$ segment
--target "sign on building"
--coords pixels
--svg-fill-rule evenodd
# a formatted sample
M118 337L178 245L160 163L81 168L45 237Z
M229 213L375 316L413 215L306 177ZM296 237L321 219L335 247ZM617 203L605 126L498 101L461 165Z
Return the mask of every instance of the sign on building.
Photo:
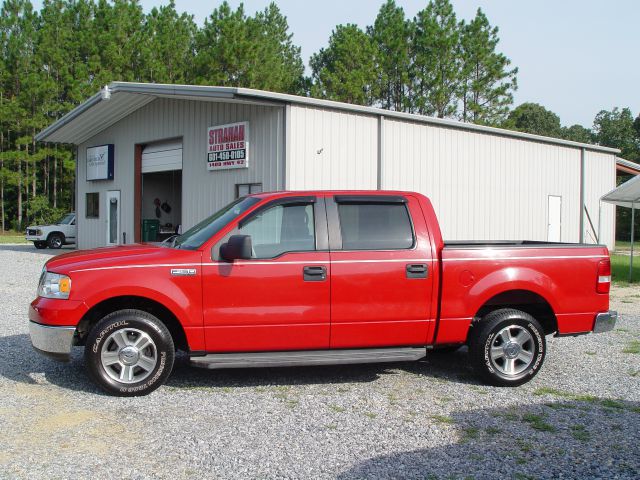
M215 126L209 128L207 138L207 167L209 171L240 168L248 168L249 153L249 144L248 140L249 132L249 122L239 122L231 124Z
M86 153L86 181L101 180L112 180L114 177L114 144L108 144L92 147L88 147Z

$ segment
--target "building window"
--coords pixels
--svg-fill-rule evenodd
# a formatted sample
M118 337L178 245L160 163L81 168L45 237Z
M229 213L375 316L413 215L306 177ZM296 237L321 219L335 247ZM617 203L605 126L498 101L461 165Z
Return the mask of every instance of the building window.
M246 184L236 184L236 199L250 194L260 193L263 191L262 187L262 183L248 183Z
M338 208L342 237L343 250L375 250L408 249L412 247L414 243L413 231L408 211L404 204L339 204Z
M91 193L86 193L86 218L99 218L99 192L93 192Z

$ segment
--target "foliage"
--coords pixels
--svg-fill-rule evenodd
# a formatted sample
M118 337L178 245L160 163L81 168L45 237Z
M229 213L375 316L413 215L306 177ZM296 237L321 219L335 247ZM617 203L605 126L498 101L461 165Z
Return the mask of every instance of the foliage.
M310 61L313 83L311 90L313 96L351 103L366 105L371 105L376 97L375 87L377 80L375 64L375 52L373 44L369 36L356 25L338 25L330 37L328 47L313 55Z
M562 127L560 133L561 138L577 142L584 143L593 143L594 140L592 131L579 124L575 124L569 127Z
M411 75L413 96L410 110L421 114L434 115L441 118L454 116L457 110L458 94L462 76L461 29L452 6L448 0L434 0L429 2L426 8L418 13L414 21L414 31L412 41L412 51L413 61L411 69Z
M59 220L67 212L66 209L60 208L54 208L50 203L48 198L43 195L38 195L30 201L27 209L31 223L44 225L53 223Z
M499 40L497 27L492 27L482 10L478 9L475 18L467 25L462 26L461 46L462 50L462 76L461 87L462 109L460 116L461 120L491 125L496 125L502 122L505 118L513 101L513 92L517 87L517 68L509 69L511 62L505 55L496 51Z
M559 137L561 132L560 119L557 115L538 104L534 103L523 103L510 112L506 121L503 126L511 129L533 134L554 137Z
M413 25L405 17L403 9L395 4L394 0L388 0L381 7L373 26L367 27L367 32L372 41L375 48L376 77L375 82L376 102L386 109L404 111L409 107L409 71L411 63L411 54L410 43L413 29Z
M242 3L234 12L225 0L205 22L204 27L195 34L195 79L198 83L217 85L254 88L289 93L300 93L302 89L304 68L300 55L300 48L293 44L287 21L275 3L271 3L264 11L256 13L255 17L246 17Z
M610 111L602 110L595 116L593 127L595 141L601 145L617 148L621 150L621 156L626 159L634 161L640 161L640 135L634 125L634 120L631 112L629 108L620 109L617 106Z

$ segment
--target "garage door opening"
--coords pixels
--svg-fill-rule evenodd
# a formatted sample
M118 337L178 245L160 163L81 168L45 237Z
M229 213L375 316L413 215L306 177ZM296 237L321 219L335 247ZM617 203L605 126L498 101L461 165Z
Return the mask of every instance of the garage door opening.
M146 145L142 150L141 161L141 237L141 241L152 242L159 242L181 232L182 218L182 142L178 140L171 140Z

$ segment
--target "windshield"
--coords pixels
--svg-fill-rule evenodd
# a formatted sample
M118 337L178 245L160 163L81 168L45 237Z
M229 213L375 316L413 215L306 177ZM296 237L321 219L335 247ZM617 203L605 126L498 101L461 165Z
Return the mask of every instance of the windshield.
M242 197L205 219L182 234L176 237L173 243L173 247L183 249L194 250L200 247L210 238L233 220L245 212L251 207L261 200L255 197Z
M66 214L62 219L57 222L58 225L66 225L71 223L75 217L75 214L71 213L67 214Z

